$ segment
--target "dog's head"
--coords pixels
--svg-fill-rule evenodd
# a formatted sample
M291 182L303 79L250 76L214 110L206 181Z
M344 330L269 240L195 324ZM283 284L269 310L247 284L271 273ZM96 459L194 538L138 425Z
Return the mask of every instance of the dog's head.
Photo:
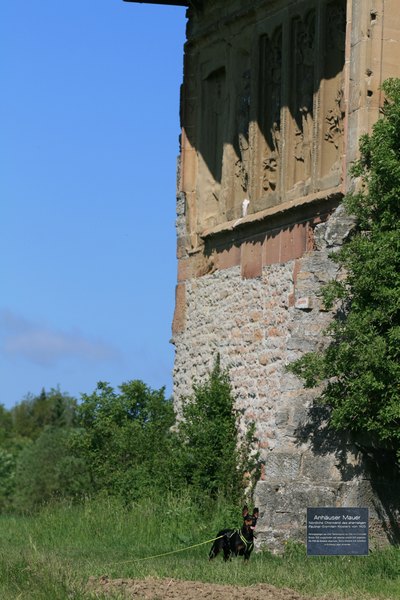
M244 524L252 529L253 529L257 526L256 525L259 515L259 510L256 506L253 510L253 512L251 515L249 512L247 505L245 505L242 511L242 515L244 520Z

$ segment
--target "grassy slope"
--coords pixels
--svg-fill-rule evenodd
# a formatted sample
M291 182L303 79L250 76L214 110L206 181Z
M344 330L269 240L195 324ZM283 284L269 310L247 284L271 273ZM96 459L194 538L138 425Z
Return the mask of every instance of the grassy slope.
M210 563L206 559L210 544L204 545L175 554L150 560L134 560L188 546L212 538L221 526L235 524L229 510L221 506L211 511L211 518L207 522L189 500L168 498L156 503L143 502L127 509L113 501L90 501L84 506L52 506L33 517L0 517L0 596L3 600L26 599L43 600L86 599L85 584L90 576L98 576L141 578L149 576L177 578L243 585L265 582L280 587L289 587L305 594L320 596L327 594L366 599L370 596L380 598L400 599L400 549L393 548L365 557L321 557L307 558L302 548L289 546L285 557L275 557L266 552L251 556L251 569L244 569L241 559L225 564L220 559Z

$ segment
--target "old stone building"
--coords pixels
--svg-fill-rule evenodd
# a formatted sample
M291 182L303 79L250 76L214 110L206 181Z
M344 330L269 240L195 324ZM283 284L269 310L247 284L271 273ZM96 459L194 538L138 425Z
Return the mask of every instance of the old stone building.
M280 548L284 539L303 538L307 506L369 506L373 530L395 534L398 505L391 495L390 485L374 474L363 454L327 429L324 411L313 405L313 395L285 367L297 357L324 344L323 332L333 315L325 311L320 298L321 284L340 275L328 255L342 244L353 224L340 207L342 196L355 184L348 176L349 166L357 156L359 135L371 129L383 100L379 85L389 76L400 76L400 8L398 0L177 0L157 3L188 6L188 20L181 102L181 150L178 184L177 217L178 278L173 333L176 356L174 374L174 395L178 408L181 397L190 393L193 380L201 380L209 371L218 352L223 365L229 367L243 426L255 421L262 463L262 476L255 490L255 500L260 509L258 544L265 542L271 548Z

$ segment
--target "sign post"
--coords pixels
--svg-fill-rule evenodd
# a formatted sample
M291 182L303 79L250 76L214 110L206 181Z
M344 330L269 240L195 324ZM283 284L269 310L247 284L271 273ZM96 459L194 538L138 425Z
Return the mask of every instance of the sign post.
M307 508L307 556L328 555L368 555L368 508L343 508L319 507L319 508Z

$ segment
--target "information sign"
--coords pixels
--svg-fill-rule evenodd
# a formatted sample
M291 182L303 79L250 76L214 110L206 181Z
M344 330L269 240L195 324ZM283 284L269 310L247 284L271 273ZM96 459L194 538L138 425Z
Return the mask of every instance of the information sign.
M322 508L307 508L307 554L311 556L314 555L368 555L368 508L334 508L328 507Z

